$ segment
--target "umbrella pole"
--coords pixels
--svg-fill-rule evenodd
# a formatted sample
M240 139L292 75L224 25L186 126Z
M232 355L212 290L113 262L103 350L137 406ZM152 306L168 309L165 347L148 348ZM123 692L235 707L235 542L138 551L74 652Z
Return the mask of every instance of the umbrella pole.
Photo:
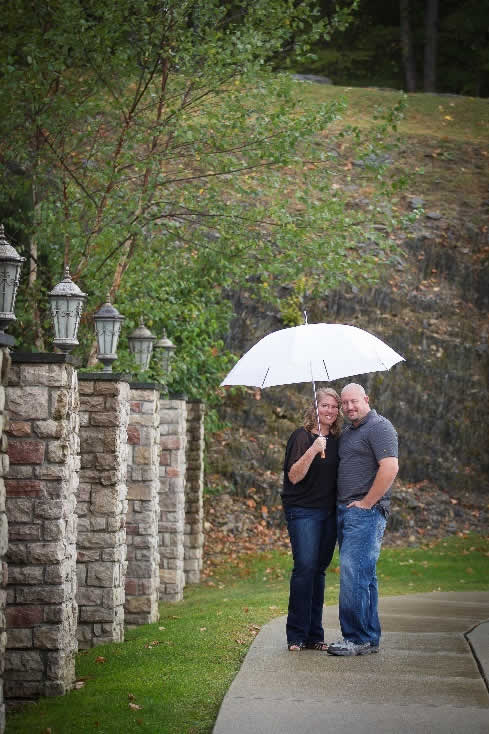
M317 420L318 426L318 431L320 437L321 435L321 431L318 408L316 391L315 382L312 373L312 364L311 367L311 376L313 391L314 400ZM321 458L325 459L325 454L324 449L321 453Z

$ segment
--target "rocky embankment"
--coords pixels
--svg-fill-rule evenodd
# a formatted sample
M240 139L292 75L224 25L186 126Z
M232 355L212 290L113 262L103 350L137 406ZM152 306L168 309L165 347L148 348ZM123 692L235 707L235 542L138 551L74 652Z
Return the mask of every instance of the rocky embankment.
M473 499L471 503L461 501L425 481L415 484L408 484L397 481L393 489L392 509L384 539L384 546L415 546L434 542L449 535L474 533L487 535L489 524L489 503L481 497ZM289 542L280 503L270 506L264 503L264 498L252 487L244 498L225 493L219 496L207 497L205 505L205 567L207 575L215 565L245 553L265 552L274 549L289 550Z

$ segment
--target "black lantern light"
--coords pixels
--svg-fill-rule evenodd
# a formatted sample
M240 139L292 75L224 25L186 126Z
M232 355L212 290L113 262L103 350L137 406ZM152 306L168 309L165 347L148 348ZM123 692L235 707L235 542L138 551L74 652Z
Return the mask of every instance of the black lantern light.
M19 256L14 247L10 244L6 238L3 223L0 226L0 333L3 334L5 329L16 319L14 312L15 300L20 279L21 264L25 261L25 257Z
M69 271L69 267L66 267L63 280L54 287L52 291L48 294L54 326L55 336L53 343L63 352L70 352L74 347L78 345L77 334L84 303L87 297L71 279Z
M104 372L112 372L112 364L117 358L117 345L124 317L118 311L110 302L110 296L108 295L107 300L94 315L95 328L98 348L97 358L104 366Z
M148 369L154 343L156 338L144 325L143 318L141 315L139 326L132 332L128 338L129 347L137 363L143 372Z

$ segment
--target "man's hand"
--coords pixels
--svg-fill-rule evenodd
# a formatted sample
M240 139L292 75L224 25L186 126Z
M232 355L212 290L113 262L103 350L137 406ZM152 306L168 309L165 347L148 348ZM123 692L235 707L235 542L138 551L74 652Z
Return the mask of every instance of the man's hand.
M366 500L364 499L360 500L353 501L347 505L347 509L354 506L367 510L371 509L372 505L364 501Z
M396 477L398 470L398 460L394 457L387 457L379 461L379 467L374 481L368 493L360 500L353 501L347 505L348 508L354 506L360 507L362 509L371 509L376 503L387 491Z

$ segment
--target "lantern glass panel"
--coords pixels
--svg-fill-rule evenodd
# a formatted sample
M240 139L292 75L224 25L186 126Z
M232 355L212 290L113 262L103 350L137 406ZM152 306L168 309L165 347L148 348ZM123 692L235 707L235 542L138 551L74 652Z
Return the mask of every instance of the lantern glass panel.
M98 351L99 355L116 355L117 345L121 329L121 320L115 320L111 317L106 319L97 319L96 326L96 330L98 346Z
M5 261L0 263L0 312L5 313L13 313L15 304L15 300L17 289L19 283L20 263L19 263Z

